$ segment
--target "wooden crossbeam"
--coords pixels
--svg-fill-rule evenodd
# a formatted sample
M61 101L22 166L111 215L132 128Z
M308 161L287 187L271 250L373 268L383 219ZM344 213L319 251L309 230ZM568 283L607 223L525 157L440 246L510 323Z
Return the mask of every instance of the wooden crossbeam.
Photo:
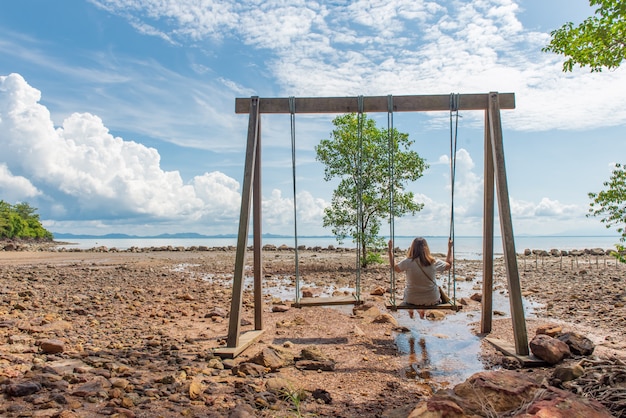
M386 308L393 311L398 310L453 310L457 312L462 309L462 305L450 303L450 302L433 305L416 305L408 304L403 302L403 303L396 305L389 303L386 306Z
M359 97L313 97L295 98L295 113L335 113L339 114L359 112ZM405 95L403 96L393 96L393 112L444 111L450 111L450 95ZM490 94L459 94L458 110L485 110L489 108ZM286 114L290 113L289 98L258 98L259 113ZM363 96L363 111L367 113L389 111L388 96ZM501 109L515 109L515 93L499 93L499 104ZM238 114L246 114L250 112L250 98L236 98L235 111Z
M353 296L334 296L332 297L312 297L300 298L299 302L295 302L291 305L298 308L309 306L322 306L345 305L358 305L364 302L360 301Z

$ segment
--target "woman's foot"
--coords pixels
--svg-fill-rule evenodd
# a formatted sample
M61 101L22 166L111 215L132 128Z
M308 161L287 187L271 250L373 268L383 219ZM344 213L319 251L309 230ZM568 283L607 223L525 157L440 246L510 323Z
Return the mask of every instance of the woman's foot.
M425 319L425 310L418 310L418 311L420 318L421 319Z
M411 310L408 310L409 317L412 319L414 319L414 310L410 309Z

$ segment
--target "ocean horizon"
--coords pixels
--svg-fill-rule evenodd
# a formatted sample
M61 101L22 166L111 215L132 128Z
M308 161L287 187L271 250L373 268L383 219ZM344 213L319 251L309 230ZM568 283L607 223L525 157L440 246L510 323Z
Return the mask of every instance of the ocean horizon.
M103 246L111 249L126 250L132 247L143 248L171 246L188 248L195 246L218 247L237 246L237 237L227 237L171 238L139 238L135 237L121 238L60 238L56 239L59 243L58 248L85 250ZM581 250L594 248L613 249L619 241L619 237L607 236L520 236L515 238L515 245L516 253L523 253L525 249L538 250ZM482 255L483 238L479 236L456 236L455 241L455 257L461 259L480 259ZM340 245L334 237L324 236L308 237L298 237L297 242L298 246L327 248L331 246L338 248L354 248L357 246L350 240L346 240ZM444 253L447 248L448 237L442 236L426 237L432 253ZM279 246L284 245L294 247L296 242L294 237L282 236L262 237L262 244ZM407 249L414 237L401 236L394 239L394 243L397 248ZM503 250L501 237L494 237L494 255L501 255ZM247 245L252 245L252 240L250 236Z

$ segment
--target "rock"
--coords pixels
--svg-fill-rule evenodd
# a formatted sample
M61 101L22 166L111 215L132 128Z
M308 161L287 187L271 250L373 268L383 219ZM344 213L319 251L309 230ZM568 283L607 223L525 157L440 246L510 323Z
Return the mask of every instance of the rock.
M46 354L55 354L64 352L64 342L56 339L47 339L39 341L39 345L42 352Z
M257 416L254 409L248 404L242 403L234 407L228 414L228 418L253 418Z
M508 411L518 407L521 404L531 401L540 387L537 383L525 375L514 371L488 371L477 373L473 375L464 382L454 387L454 394L464 399L470 409L474 412L480 415L484 413L484 407L488 404L491 410L497 413Z
M130 418L134 418L136 417L135 413L131 410L126 408L116 407L118 408L113 408L114 416L121 418L122 417Z
M359 327L355 325L352 332L355 336L365 336L365 332Z
M87 370L92 369L87 364L80 360L74 359L64 359L46 363L46 367L50 368L56 373L60 375L64 375L73 373L77 369L83 370Z
M361 317L369 317L374 318L382 313L377 307L370 303L363 303L365 304L358 305L353 308L353 315Z
M562 341L544 334L539 334L532 339L529 344L531 350L534 355L540 359L545 361L550 364L557 364L565 358L571 355L568 345Z
M478 302L482 302L482 294L478 293L475 293L470 296L470 299L475 301Z
M441 320L445 318L446 316L447 315L443 312L438 310L427 310L425 316L430 319L433 320Z
M129 382L126 378L113 377L109 379L109 380L111 384L114 388L126 389L127 386L128 388Z
M97 396L101 394L106 392L111 386L110 382L105 378L101 376L96 376L93 380L85 383L76 387L71 393L73 396L84 397L88 397Z
M595 256L600 256L605 255L605 250L602 248L592 248L594 249L590 249L589 254Z
M386 291L385 290L382 286L378 286L370 292L370 295L375 296L382 296L384 295Z
M327 360L328 358L320 349L319 347L315 346L307 346L301 350L300 356L297 358L300 360L313 360L318 361Z
M295 368L302 370L312 370L329 371L333 371L335 367L334 361L330 360L316 361L318 360L300 360L295 362Z
M236 376L253 376L257 377L262 376L267 373L269 369L261 365L253 363L246 362L238 365L232 368L232 374Z
M572 366L562 366L555 368L550 380L552 385L559 386L564 382L570 381L576 379L584 374L584 370L582 366L577 364Z
M221 359L217 358L211 358L207 363L207 368L212 369L222 370L225 368L223 363Z
M383 313L375 306L371 305L365 306L367 305L363 305L363 307L355 306L352 310L352 311L356 317L357 316L363 318L376 318L376 317L381 315Z
M319 296L321 295L322 291L321 289L317 288L304 287L301 290L302 297L307 298Z
M206 388L202 380L203 379L199 377L195 377L192 381L189 386L189 396L191 400L198 400Z
M266 390L273 393L277 395L283 395L287 391L291 391L295 386L293 382L288 379L280 377L270 377L265 383Z
M270 346L265 348L255 356L250 359L250 362L261 365L274 371L293 363L293 356L288 352L277 347Z
M14 397L22 397L26 396L31 395L40 391L42 387L39 383L33 382L25 382L23 383L11 384L6 387L5 392L8 395Z
M332 402L332 398L329 392L323 389L315 389L312 393L312 397L317 400L321 400L325 404L331 404Z
M215 317L226 318L228 315L228 311L220 307L213 307L205 316L205 318L210 318Z
M519 413L514 416L518 418L549 417L559 418L572 417L597 418L609 418L614 416L603 406L595 400L584 397L577 397L572 393L552 387L547 387L543 392L540 398L525 406Z
M284 304L277 304L272 306L272 312L277 312L277 313L290 311L289 310L290 308L288 305Z
M396 319L392 315L387 313L383 313L375 317L372 322L375 323L388 323L393 325L394 326L398 326L398 323Z
M438 418L451 417L458 418L471 417L465 414L463 407L459 406L455 400L443 395L435 395L435 396L419 402L416 407L412 410L408 416L408 418Z
M575 355L583 356L587 356L591 355L594 351L595 347L594 343L588 338L581 335L573 332L569 332L558 336L557 338L561 341L565 342L569 348L570 352Z
M537 327L536 332L536 334L544 334L548 335L552 337L555 337L561 334L563 327L559 325L546 324L548 325L544 325Z

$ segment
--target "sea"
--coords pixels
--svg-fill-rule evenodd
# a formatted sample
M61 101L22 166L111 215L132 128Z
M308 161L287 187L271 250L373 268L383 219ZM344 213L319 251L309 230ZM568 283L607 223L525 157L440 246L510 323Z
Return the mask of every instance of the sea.
M144 248L168 246L189 248L195 246L220 247L237 246L237 237L220 238L121 238L59 239L64 242L59 244L58 248L85 250L102 246L112 249L125 250L133 247ZM536 250L581 250L594 248L613 249L619 241L619 237L611 236L520 236L515 238L515 247L516 253L523 253L525 249ZM479 236L456 236L454 250L456 259L482 259L483 238ZM298 237L297 242L298 246L314 247L319 246L325 248L331 246L345 248L354 248L355 244L348 240L340 245L334 237L322 236L324 237ZM432 253L446 253L448 237L440 236L425 237ZM271 244L277 246L286 245L294 248L296 240L292 237L263 237L262 241L263 245ZM405 249L409 247L414 237L396 237L394 241L395 247ZM501 237L494 237L494 256L502 255L503 249ZM247 245L252 245L251 237Z

